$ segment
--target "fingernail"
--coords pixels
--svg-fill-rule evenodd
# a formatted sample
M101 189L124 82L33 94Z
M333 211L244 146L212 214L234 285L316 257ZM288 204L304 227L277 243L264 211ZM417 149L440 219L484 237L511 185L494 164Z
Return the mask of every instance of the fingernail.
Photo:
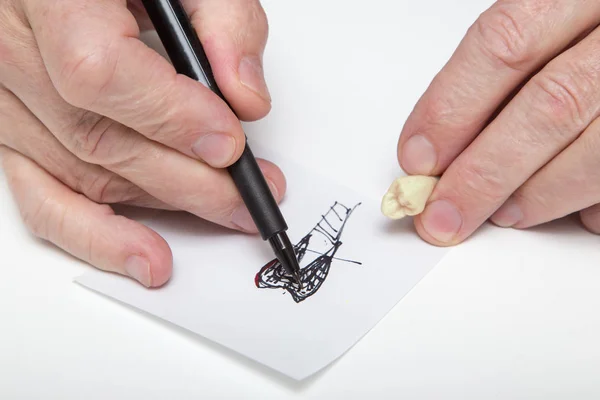
M401 156L401 163L402 167L406 173L414 175L428 175L435 169L437 162L437 155L434 147L428 139L420 135L415 135L409 139L404 145Z
M267 179L267 182L270 189L272 193L274 198L277 200L279 199L279 192L276 185L271 181Z
M239 67L239 74L241 83L257 94L262 98L270 103L271 102L271 98L264 76L264 70L261 62L259 58L255 56L246 56L241 61Z
M462 225L462 218L456 207L448 201L444 200L438 200L427 206L421 218L424 230L431 236L438 241L442 243L448 243L452 241L458 233Z
M523 214L520 207L515 203L509 201L497 210L491 218L492 222L498 226L507 228L511 227L515 225L523 219Z
M235 139L231 136L219 133L212 133L204 136L197 140L195 144L191 147L194 154L209 164L214 167L221 167L227 165L232 158L236 150L236 146Z
M232 223L240 228L245 231L250 232L256 232L257 230L256 226L249 212L245 206L242 205L236 209L232 215L231 220Z
M150 262L145 258L137 255L133 255L128 258L125 263L125 270L127 274L145 286L150 287L152 283L150 268Z

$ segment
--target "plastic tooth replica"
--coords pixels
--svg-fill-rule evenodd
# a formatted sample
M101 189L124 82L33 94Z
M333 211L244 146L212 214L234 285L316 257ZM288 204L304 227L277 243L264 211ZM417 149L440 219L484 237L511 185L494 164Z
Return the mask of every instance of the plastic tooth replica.
M416 176L406 176L398 178L392 183L382 200L381 206L381 210L384 215L395 220L403 218L407 216L414 216L422 213L428 200L432 193L439 179L435 177L414 175Z

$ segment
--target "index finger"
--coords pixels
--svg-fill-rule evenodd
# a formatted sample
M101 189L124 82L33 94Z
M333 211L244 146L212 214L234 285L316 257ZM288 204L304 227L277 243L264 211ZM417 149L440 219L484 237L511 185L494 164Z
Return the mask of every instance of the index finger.
M139 29L135 19L123 1L103 0L50 0L42 2L26 0L27 13L46 67L53 84L64 99L74 106L100 114L129 127L152 140L162 143L193 158L200 158L214 167L226 167L236 161L244 149L245 137L239 120L221 99L200 83L178 73L166 59L139 40Z
M600 17L600 2L587 0L500 0L480 16L469 30L449 61L435 78L415 107L404 127L398 143L398 158L405 173L417 175L439 175L471 143L502 104L528 77L571 44L575 39L596 26Z

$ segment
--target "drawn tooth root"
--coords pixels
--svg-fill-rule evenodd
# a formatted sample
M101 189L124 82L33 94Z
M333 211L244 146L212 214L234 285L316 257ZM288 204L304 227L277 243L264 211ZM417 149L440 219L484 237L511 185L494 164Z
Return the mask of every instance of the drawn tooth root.
M329 273L333 259L360 265L360 262L336 258L335 255L342 245L341 237L347 222L353 211L362 204L360 202L350 209L339 202L335 202L316 224L294 247L301 267L300 278L303 288L301 289L286 272L279 261L275 259L270 261L262 267L255 277L255 284L258 288L283 289L288 292L296 303L301 302L313 295L321 288ZM317 237L325 240L316 240ZM313 245L309 249L309 244Z

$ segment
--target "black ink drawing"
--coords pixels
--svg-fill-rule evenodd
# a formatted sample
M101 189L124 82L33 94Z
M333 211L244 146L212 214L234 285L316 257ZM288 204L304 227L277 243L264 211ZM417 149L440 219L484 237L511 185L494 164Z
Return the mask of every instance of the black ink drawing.
M360 262L336 258L334 256L342 245L341 238L344 228L349 218L360 203L351 209L336 201L322 217L312 230L296 244L294 248L301 266L300 277L302 288L290 277L277 259L272 260L263 266L255 278L255 283L258 288L283 289L289 292L296 304L303 301L317 292L323 284L328 275L333 259L361 265ZM305 257L307 253L314 254L315 258Z

